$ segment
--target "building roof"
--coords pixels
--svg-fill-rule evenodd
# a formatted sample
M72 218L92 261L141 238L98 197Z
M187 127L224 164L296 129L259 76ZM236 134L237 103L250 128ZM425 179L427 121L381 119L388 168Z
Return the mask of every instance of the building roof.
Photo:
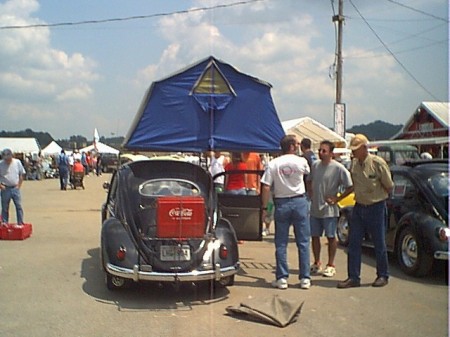
M33 153L37 153L41 150L38 142L36 138L26 137L0 137L0 151L6 148L11 149L13 153L23 153L28 154Z
M320 123L309 117L300 118L284 121L281 123L284 130L287 134L293 134L297 135L300 139L305 138L311 139L312 145L312 149L318 149L321 141L328 140L335 143L339 146L345 147L346 142L344 138L340 136L335 132Z
M450 109L449 102L422 102L419 107L416 108L414 112L408 119L404 125L399 131L398 133L391 137L391 139L396 139L402 135L414 121L416 114L421 109L425 109L427 113L431 116L438 122L443 126L441 127L448 129L449 127L449 113Z

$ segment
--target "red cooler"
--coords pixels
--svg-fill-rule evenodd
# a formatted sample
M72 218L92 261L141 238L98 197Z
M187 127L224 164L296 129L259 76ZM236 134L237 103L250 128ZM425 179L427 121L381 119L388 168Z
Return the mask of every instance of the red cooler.
M157 204L157 232L156 236L159 238L201 238L204 236L205 222L205 205L203 197L199 196L184 196L180 197L176 196L158 197Z
M20 226L15 225L17 224L9 224L0 226L0 239L5 240L23 240L31 236L32 230L32 225L27 223Z

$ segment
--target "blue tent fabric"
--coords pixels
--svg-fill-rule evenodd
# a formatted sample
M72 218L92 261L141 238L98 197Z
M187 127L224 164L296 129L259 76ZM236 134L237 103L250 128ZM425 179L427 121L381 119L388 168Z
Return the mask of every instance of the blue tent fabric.
M123 146L129 150L177 152L201 152L209 150L271 152L275 152L280 150L279 142L285 134L278 116L270 93L271 85L263 81L240 72L230 65L211 56L173 75L159 81L153 82L146 94L125 139ZM214 92L215 84L211 83L211 93L195 93L195 87L203 73L212 63L219 70L230 90L226 93Z

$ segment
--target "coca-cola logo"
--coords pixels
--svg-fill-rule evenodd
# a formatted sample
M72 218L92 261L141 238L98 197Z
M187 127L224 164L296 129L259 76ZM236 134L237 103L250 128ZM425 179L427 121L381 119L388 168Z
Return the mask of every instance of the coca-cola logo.
M173 208L169 210L169 216L174 219L191 219L193 214L193 209L187 208Z

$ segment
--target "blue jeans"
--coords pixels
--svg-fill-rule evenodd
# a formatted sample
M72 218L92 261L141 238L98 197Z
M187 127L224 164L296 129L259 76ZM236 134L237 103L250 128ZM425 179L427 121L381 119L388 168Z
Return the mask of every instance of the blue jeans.
M9 207L11 199L13 200L16 210L17 224L23 224L23 209L21 203L21 196L20 189L15 187L7 187L1 191L2 216L2 221L8 224L9 220Z
M62 190L66 188L67 188L69 175L69 168L64 166L60 166L62 167L59 167L60 189Z
M385 200L368 206L356 204L353 210L350 222L348 256L348 277L353 280L360 280L361 264L361 251L362 241L366 232L370 234L375 249L376 261L377 277L389 278L387 252L385 240L386 224L386 205Z
M276 271L276 279L284 278L288 278L289 274L289 270L287 260L287 248L289 237L289 231L291 224L293 224L296 243L298 251L299 265L299 279L306 278L310 278L310 228L308 212L308 204L305 197L300 197L296 198L274 198L275 209L274 216L275 223Z

